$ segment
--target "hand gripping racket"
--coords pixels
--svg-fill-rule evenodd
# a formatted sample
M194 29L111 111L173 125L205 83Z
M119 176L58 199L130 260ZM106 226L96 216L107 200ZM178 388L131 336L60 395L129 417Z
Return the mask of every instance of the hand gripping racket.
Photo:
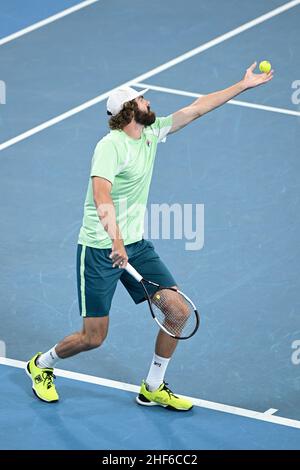
M194 304L184 293L177 289L172 287L164 287L151 281L144 279L128 262L124 269L138 282L142 285L150 310L152 316L162 330L174 338L182 340L192 337L198 329L200 322L199 314ZM155 292L150 293L147 289L147 286L156 288Z

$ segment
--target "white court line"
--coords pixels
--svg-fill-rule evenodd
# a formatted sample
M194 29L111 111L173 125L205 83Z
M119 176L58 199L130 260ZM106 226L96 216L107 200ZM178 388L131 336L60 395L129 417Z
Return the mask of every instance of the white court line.
M6 357L6 345L5 341L1 340L0 341L0 357Z
M234 36L283 12L300 4L300 0L293 0L245 24L211 40L188 52L179 56L174 59L163 64L118 86L127 85L131 85L136 82L140 82L174 66L190 58L195 55L200 53ZM0 144L0 151L5 149L23 140L72 116L104 100L114 90L112 89L78 106L23 133Z
M104 100L109 95L110 91L108 91L78 106L39 125L15 137L10 139L7 141L0 144L0 151L13 145L33 135L38 133L43 130L52 126L86 109Z
M40 28L53 22L70 14L88 6L100 0L87 0L80 3L42 20L12 34L0 39L0 46L7 43L12 41L24 35Z
M250 108L259 109L267 111L285 114L296 116L300 117L300 112L291 110L285 108L281 108L263 105L244 101L234 100L234 99L227 102L226 104L236 105ZM170 88L152 85L145 83L134 83L134 86L141 88L148 88L152 90L157 91L178 95L190 97L200 97L205 95L193 92L188 92L181 90Z
M296 428L300 429L300 421L282 417L274 416L267 412L263 413L210 401L204 400L182 395L185 398L190 399L195 406L245 417L280 425ZM140 388L139 386L98 377L55 368L55 374L58 376L74 380L117 389L130 392L137 393L139 392ZM0 358L0 364L14 367L24 369L27 362L6 358Z
M278 409L271 408L267 410L263 413L266 415L272 415L276 413L277 411L278 413Z

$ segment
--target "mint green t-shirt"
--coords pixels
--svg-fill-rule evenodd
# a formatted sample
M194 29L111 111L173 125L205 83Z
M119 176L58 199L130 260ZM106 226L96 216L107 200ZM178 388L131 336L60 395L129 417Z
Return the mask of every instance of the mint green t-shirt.
M93 199L92 176L103 177L112 183L111 196L115 207L117 220L125 245L136 242L142 239L144 228L144 218L155 157L158 143L164 140L172 126L172 115L165 117L157 118L152 126L145 127L140 139L134 139L128 136L124 131L114 130L109 133L99 141L95 149L91 166L90 178L84 206L84 213L82 225L80 230L78 243L97 248L110 248L112 244L111 240L99 219Z

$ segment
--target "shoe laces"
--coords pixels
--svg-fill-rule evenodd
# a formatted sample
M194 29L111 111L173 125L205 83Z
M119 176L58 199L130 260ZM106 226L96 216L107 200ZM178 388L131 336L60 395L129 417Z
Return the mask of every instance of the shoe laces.
M168 383L164 382L164 385L162 389L163 390L167 392L170 398L174 397L176 398L180 398L177 396L167 387Z
M54 380L56 377L53 372L52 370L44 370L42 374L43 382L47 387L47 389L51 388L53 385Z

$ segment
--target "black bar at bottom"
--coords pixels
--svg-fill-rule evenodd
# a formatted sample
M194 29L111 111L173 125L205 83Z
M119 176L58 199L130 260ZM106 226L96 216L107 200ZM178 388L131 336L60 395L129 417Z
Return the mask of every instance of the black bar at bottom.
M84 464L92 464L104 466L119 465L134 469L141 465L161 465L176 466L174 465L188 466L201 465L202 463L209 462L239 464L247 462L300 462L300 451L255 451L230 451L188 450L118 450L64 451L32 450L28 451L12 450L2 450L0 453L0 463L7 463L16 462L24 464L26 463L36 465L39 461L44 468L54 463L72 464L74 462L79 465Z

